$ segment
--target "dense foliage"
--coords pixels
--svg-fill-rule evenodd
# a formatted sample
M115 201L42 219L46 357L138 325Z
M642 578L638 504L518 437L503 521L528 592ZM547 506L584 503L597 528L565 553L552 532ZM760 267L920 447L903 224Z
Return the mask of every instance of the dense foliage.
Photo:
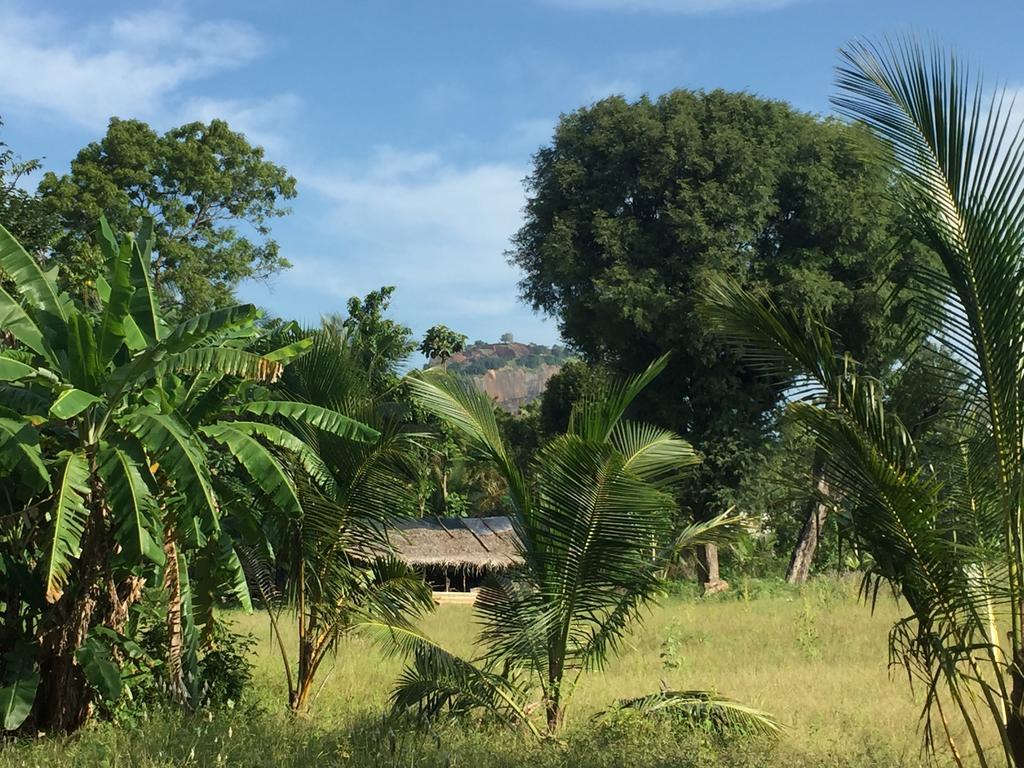
M106 275L97 280L95 295L80 303L59 292L53 271L47 272L0 226L0 322L6 334L0 356L0 467L5 478L0 534L1 601L3 609L0 701L7 730L26 722L40 730L71 730L83 724L95 696L116 701L124 690L118 663L139 657L137 643L122 635L145 584L160 585L165 592L167 633L166 676L173 697L182 702L198 696L197 647L214 636L214 606L229 595L248 608L251 599L236 548L242 524L254 511L236 504L234 471L246 477L262 506L302 514L295 484L283 458L302 449L272 422L277 417L346 439L375 440L377 432L337 411L276 398L265 388L279 379L285 363L307 350L306 339L257 354L244 348L262 336L251 304L216 310L171 326L165 321L149 278L152 231L148 218L138 236L117 239L103 219L95 236L106 259Z
M289 265L269 235L269 221L288 212L280 203L295 196L295 181L284 168L265 159L263 149L252 144L221 120L185 124L160 135L143 121L112 118L105 136L82 149L72 161L70 174L46 173L39 186L39 195L58 220L61 231L53 246L52 260L61 266L60 283L73 293L103 274L105 263L100 244L93 235L96 220L105 215L116 230L135 231L144 216L152 217L157 244L153 251L151 281L162 307L180 306L187 312L205 311L231 303L240 280L265 278Z
M687 435L705 458L685 498L700 517L735 504L741 481L759 466L762 449L772 437L770 418L784 391L778 383L761 376L707 329L696 311L697 292L711 277L729 275L749 286L765 287L780 305L803 314L812 308L843 335L856 357L872 363L889 358L902 334L889 293L909 265L919 262L919 249L905 245L899 210L889 198L890 170L864 157L877 149L866 131L798 112L785 104L742 93L673 91L655 100L644 97L631 103L617 96L562 116L551 143L535 154L524 225L515 237L510 259L525 272L520 292L534 307L556 317L564 338L592 361L604 363L622 375L637 370L660 353L673 352L668 372L642 398L644 417Z
M40 169L41 163L36 159L21 159L5 142L0 142L0 221L19 241L30 254L44 253L56 236L58 229L56 217L46 204L37 196L24 189L24 184L30 175Z

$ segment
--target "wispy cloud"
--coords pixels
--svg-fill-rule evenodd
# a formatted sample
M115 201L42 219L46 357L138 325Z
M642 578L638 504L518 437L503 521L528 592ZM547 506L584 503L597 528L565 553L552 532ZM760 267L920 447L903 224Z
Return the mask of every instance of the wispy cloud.
M202 97L188 99L175 113L174 122L202 121L207 122L215 118L225 120L233 130L243 133L250 142L261 146L274 154L288 149L287 133L301 109L302 101L296 94L284 93L261 100L225 99Z
M522 182L526 168L495 162L458 167L432 152L411 152L381 146L365 166L329 172L306 169L300 173L306 189L316 190L329 204L329 228L336 238L338 252L336 258L299 258L285 279L294 285L343 298L383 284L395 284L430 300L416 302L435 316L448 312L456 315L503 314L515 308L517 272L506 263L503 253L520 223L524 196Z
M4 76L0 80L0 95L7 109L39 114L94 130L101 128L110 116L135 116L158 122L173 118L180 109L190 107L181 93L187 86L218 73L247 64L264 52L264 40L247 24L232 20L196 20L177 8L142 11L102 20L83 28L75 28L66 17L0 3L0 48L4 53ZM260 108L258 103L222 102L243 117L254 118ZM202 106L202 100L192 98L191 106Z
M586 86L583 95L587 102L595 102L610 96L620 95L629 99L636 98L642 91L641 86L636 82L627 78L615 78L605 81L593 81Z
M794 4L801 0L540 0L546 4L586 11L611 11L650 12L693 15L741 11L762 11L773 10Z

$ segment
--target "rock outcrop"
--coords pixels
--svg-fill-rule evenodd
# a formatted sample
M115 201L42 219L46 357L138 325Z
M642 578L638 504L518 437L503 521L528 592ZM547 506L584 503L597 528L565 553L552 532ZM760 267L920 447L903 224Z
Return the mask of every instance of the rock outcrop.
M541 396L549 380L560 370L561 365L543 364L535 368L526 368L511 366L490 370L483 374L473 376L472 381L492 398L504 409L510 412L517 412L519 408Z
M549 380L560 370L562 365L570 356L565 347L558 346L550 347L507 340L498 343L476 342L449 358L447 365L449 371L470 380L480 389L489 395L502 409L515 413L523 406L541 396ZM431 365L440 364L432 361Z

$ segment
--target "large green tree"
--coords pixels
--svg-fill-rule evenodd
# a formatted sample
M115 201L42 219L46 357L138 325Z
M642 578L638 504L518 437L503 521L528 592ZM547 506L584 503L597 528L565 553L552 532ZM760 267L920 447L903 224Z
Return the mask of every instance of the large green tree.
M44 253L58 233L58 224L52 212L41 199L24 188L24 183L27 177L41 168L39 159L22 159L5 142L0 142L0 221L15 235L26 250L34 254Z
M288 212L280 203L295 196L295 181L283 167L265 160L264 152L220 120L190 123L159 134L142 121L112 118L105 136L82 149L72 162L68 175L45 174L38 189L64 229L54 248L53 257L62 267L63 282L74 293L103 273L103 258L93 234L97 218L105 215L115 229L134 231L144 215L153 217L158 246L152 254L151 279L164 307L181 306L187 311L203 311L230 303L240 280L263 279L289 266L269 232L269 221Z
M786 104L742 93L676 91L654 100L610 98L562 117L551 143L535 154L524 225L515 236L509 258L524 271L521 295L536 308L557 317L563 336L589 358L624 373L669 350L673 353L668 372L646 392L641 405L645 417L688 435L705 458L686 499L699 516L708 516L732 504L741 477L751 469L770 426L769 416L783 393L778 383L759 374L708 332L695 310L695 293L713 275L727 275L767 289L782 306L802 312L811 306L844 335L857 357L871 362L890 356L900 333L881 321L893 314L887 301L892 277L917 256L917 249L902 247L894 223L898 215L887 194L889 173L864 159L876 147L865 131L798 112Z

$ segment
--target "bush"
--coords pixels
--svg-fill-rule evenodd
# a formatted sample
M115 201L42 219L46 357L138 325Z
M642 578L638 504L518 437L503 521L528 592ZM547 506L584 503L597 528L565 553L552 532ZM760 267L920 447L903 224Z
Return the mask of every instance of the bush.
M215 625L214 635L210 648L201 655L198 664L201 687L201 705L205 707L230 706L240 701L252 683L253 665L251 660L256 639L251 635L234 633L226 622L220 622Z

